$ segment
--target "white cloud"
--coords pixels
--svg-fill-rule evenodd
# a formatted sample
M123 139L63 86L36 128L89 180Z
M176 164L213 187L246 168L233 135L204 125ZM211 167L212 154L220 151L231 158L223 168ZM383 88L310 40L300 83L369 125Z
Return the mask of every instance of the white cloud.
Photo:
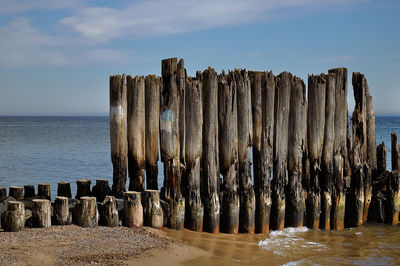
M43 33L31 25L29 20L25 18L16 18L10 23L4 26L0 27L0 52L0 66L12 67L33 66L43 65L58 66L83 65L97 63L120 64L126 62L127 53L123 51L108 49L102 49L97 47L87 46L82 46L77 40L78 46L71 46L72 40L68 40L62 37L55 37Z
M263 0L205 0L201 1L197 0L149 0L140 1L120 9L100 7L86 7L81 9L74 15L60 20L61 24L70 28L77 33L88 39L98 42L105 42L114 38L133 38L133 39L197 31L217 27L262 21L279 18L281 12L286 18L291 11L294 15L302 8L311 9L334 5L339 5L363 1L364 0L271 0L267 1Z

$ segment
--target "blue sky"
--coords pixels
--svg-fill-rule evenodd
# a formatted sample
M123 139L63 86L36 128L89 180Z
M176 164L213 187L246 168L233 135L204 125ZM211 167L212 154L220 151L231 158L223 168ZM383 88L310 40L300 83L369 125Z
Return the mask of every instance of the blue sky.
M256 0L203 0L96 1L92 0L0 0L0 115L100 115L108 113L108 75L124 73L135 75L160 74L161 59L169 57L183 57L189 74L194 75L196 70L202 70L210 66L219 71L223 69L244 68L251 70L272 70L276 74L286 70L306 80L308 74L318 74L334 67L348 67L350 79L352 71L363 72L367 77L377 114L400 114L400 87L399 83L400 67L400 0L272 0L268 1ZM354 107L351 82L349 78L349 110Z

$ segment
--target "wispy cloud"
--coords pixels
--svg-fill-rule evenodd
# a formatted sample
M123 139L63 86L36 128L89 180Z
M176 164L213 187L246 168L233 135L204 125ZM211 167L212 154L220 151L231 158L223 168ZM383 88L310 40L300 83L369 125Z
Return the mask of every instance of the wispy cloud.
M45 34L31 25L29 19L25 18L16 18L7 25L0 27L0 52L0 66L16 67L45 65L56 66L85 65L95 63L105 63L118 64L126 62L127 54L123 51L78 45L77 47L65 44L71 42L61 37L56 37Z
M240 0L206 0L202 1L194 0L174 0L170 1L160 0L149 0L136 2L123 8L88 7L80 9L75 15L60 20L61 24L68 27L85 38L99 42L105 42L114 38L131 38L135 39L196 31L225 26L275 19L280 12L285 13L284 17L288 17L288 12L296 13L298 8L306 8L311 9L357 2L362 0L327 0L323 1L317 0L250 0L246 1Z

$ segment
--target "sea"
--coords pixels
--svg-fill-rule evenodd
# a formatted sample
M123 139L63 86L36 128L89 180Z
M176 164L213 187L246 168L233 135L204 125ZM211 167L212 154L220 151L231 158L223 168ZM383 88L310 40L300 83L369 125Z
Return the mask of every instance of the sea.
M42 183L50 183L52 198L57 195L57 182L70 182L73 196L76 192L76 179L91 179L93 185L96 179L108 179L112 185L112 166L110 152L109 121L108 116L102 116L80 117L0 117L0 187L35 185ZM272 232L269 237L244 235L234 236L225 235L213 236L185 231L181 233L169 232L170 236L190 243L204 249L214 249L216 258L226 258L221 263L231 262L235 264L258 264L263 261L275 264L300 265L319 264L370 264L381 265L400 264L400 226L390 226L378 224L368 224L358 228L348 229L341 231L318 232L302 228L289 228L282 231ZM376 116L376 138L377 144L385 142L387 150L387 168L391 171L391 131L400 134L400 116ZM163 167L159 161L159 187L163 182ZM223 248L228 244L238 248L237 252Z

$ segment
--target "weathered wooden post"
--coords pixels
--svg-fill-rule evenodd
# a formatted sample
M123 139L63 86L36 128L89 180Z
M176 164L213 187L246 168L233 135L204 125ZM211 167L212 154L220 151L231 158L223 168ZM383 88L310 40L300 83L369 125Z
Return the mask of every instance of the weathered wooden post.
M3 187L0 187L0 202L2 202L7 196L7 188Z
M320 225L321 229L330 230L330 224L332 201L332 192L334 180L334 166L335 162L334 155L335 129L335 113L336 73L329 73L326 77L326 87L325 110L325 125L321 163L321 175L320 179L321 193L321 208ZM339 156L336 163L341 164L341 159Z
M177 85L177 58L171 58L162 60L162 69L163 87L160 96L161 96L160 113L160 141L161 159L164 164L164 185L162 189L162 198L166 200L169 204L170 212L170 216L166 217L168 226L174 229L179 230L183 228L185 212L185 201L181 193L180 145L179 130L179 101L180 103L179 91Z
M290 95L292 74L283 71L277 78L276 82L275 97L275 116L274 120L275 124L274 141L274 173L272 183L272 203L270 223L272 229L281 230L284 228L285 216L285 189L287 166L288 138L289 119L290 107Z
M399 225L400 202L400 178L399 171L397 170L393 170L389 176L388 180L387 181L387 192L386 199L387 197L386 208L386 222L393 225Z
M145 226L149 226L155 228L162 228L163 226L163 213L162 208L160 202L159 191L157 190L145 190L142 194L143 217L144 224Z
M237 88L237 104L238 146L239 170L239 193L240 201L239 224L239 232L254 234L255 226L255 197L252 184L251 173L250 148L252 144L253 128L252 123L251 96L251 89L250 80L248 79L246 70L235 70L233 73L234 78Z
M110 96L110 135L111 155L111 159L113 166L113 183L112 188L113 192L117 197L121 197L126 188L127 166L127 92L125 80L125 73L122 77L119 75L110 76L110 88L109 92Z
M143 208L141 202L141 193L139 192L129 191L124 193L124 220L123 225L129 227L139 227L143 226Z
M32 202L32 223L34 227L42 228L46 228L50 226L51 226L51 205L50 200L44 199L33 199Z
M70 184L69 182L59 182L58 185L57 192L57 196L67 197L68 198L72 198L72 196Z
M383 142L377 146L377 176L378 176L387 170L387 152L386 147L384 142Z
M111 195L112 193L112 192L107 179L96 179L96 183L95 186L93 186L91 194L92 196L96 197L98 203L99 202L103 202L106 196Z
M17 186L10 186L9 189L9 196L15 198L17 200L22 200L23 198L23 187Z
M366 99L366 80L363 74L355 72L352 76L352 80L355 102L355 106L352 118L353 144L353 152L352 173L351 186L349 194L349 206L346 207L347 211L346 215L349 219L348 222L350 226L360 226L364 221L365 185L366 181L370 179L368 175L367 162L367 125L366 116L367 112Z
M145 149L146 161L146 183L147 189L151 189L158 190L158 168L157 164L158 160L159 136L159 124L160 102L160 86L162 81L155 75L148 75L145 79L145 143L146 151Z
M396 133L392 131L391 136L391 157L392 171L395 170L399 171L400 169L400 151L398 143L398 138ZM10 188L11 190L11 187Z
M144 189L145 154L145 80L143 76L138 76L134 77L127 75L127 100L128 108L127 119L128 123L127 127L128 141L128 166L130 182L129 187L129 191L143 191Z
M4 223L3 227L4 231L15 232L23 230L25 225L25 212L24 205L22 202L16 201L9 201L7 210L4 215Z
M303 222L305 210L305 204L304 191L302 186L303 168L303 154L306 147L306 136L307 112L306 87L302 79L294 76L291 82L290 104L288 144L288 181L286 199L286 207L285 222L286 226L295 227L303 226Z
M100 218L100 222L99 220L100 225L104 226L113 227L117 227L119 222L119 217L118 210L116 205L116 201L114 196L106 195L101 205Z
M55 223L58 225L66 225L71 224L72 216L70 215L69 208L69 204L68 199L70 198L63 196L57 196L54 203L54 213Z
M200 190L200 172L201 164L202 142L202 128L203 124L202 103L202 84L199 80L191 79L189 78L186 85L185 100L185 148L186 175L185 176L187 179L185 183L187 183L185 203L186 208L185 213L185 227L191 230L201 232L203 228L203 215L204 209L201 201Z
M81 179L76 181L77 187L76 199L80 199L82 197L86 196L90 196L91 192L91 180L87 179Z
M368 84L366 83L366 108L367 115L366 113L367 143L367 161L369 169L369 174L366 179L365 185L365 189L364 196L365 194L364 205L364 214L363 221L366 222L368 217L368 213L372 195L372 182L374 178L377 174L377 163L376 144L376 140L375 117L375 113L372 102L372 96L370 96Z
M314 229L319 229L321 207L320 204L320 191L321 159L324 140L325 122L325 111L326 89L326 76L322 74L316 76L312 75L308 77L308 146L310 165L310 184L308 193L306 206L307 218L307 226Z
M36 196L35 189L34 185L25 185L24 188L24 199L27 199L32 198Z
M99 216L97 207L96 198L92 197L85 196L74 202L76 203L75 204L74 215L75 224L82 227L96 227L98 224L98 218Z
M48 183L39 183L38 186L38 190L37 197L40 198L44 199L51 200L51 195L50 184Z
M232 233L237 234L239 227L239 200L237 184L238 176L238 141L237 112L237 89L231 73L227 76L224 71L219 77L218 90L218 118L219 156L220 172L223 176L223 185L224 187L221 205L221 230L227 233Z
M214 69L209 68L202 73L203 103L203 111L202 152L202 159L201 190L202 201L204 205L203 227L204 231L211 233L219 233L220 225L220 203L218 193L219 167L218 152L218 79L217 74Z
M262 127L261 132L259 161L259 165L254 165L254 184L256 199L255 228L255 233L268 234L269 232L270 216L271 206L272 204L270 186L270 182L273 171L273 156L274 134L274 125L275 81L275 77L272 72L265 72L261 79L261 104L262 120L261 125ZM255 137L256 133L254 133L253 138ZM255 168L259 168L257 172Z
M334 132L334 144L333 175L334 173L332 192L332 222L331 220L332 229L344 229L344 224L346 195L344 189L344 178L349 168L349 162L347 144L348 105L347 102L347 68L338 68L334 69L330 69L329 74L335 74L335 91Z
M186 134L186 127L185 125L186 121L185 116L186 114L185 107L186 89L187 75L186 71L184 67L184 60L180 58L177 67L177 71L176 75L177 79L177 86L179 93L179 147L180 165L186 166L185 158L186 159L185 153L186 149L185 150L186 140L185 142ZM183 177L186 176L186 171L185 167L181 167L181 175L182 181L181 185L182 193L185 195L184 191L189 184L184 183L188 179Z

